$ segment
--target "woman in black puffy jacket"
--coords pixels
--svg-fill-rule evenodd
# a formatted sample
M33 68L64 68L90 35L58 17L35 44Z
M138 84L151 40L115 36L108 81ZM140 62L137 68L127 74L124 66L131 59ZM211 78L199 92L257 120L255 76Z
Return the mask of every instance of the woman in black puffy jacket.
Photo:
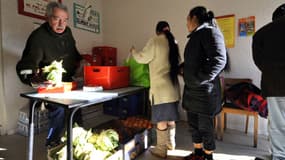
M188 121L192 135L192 140L194 144L194 152L184 159L201 159L212 160L212 154L215 149L214 130L213 117L221 111L221 88L219 78L220 72L224 69L226 62L226 49L223 36L216 24L214 19L214 15L212 11L207 11L205 7L199 6L191 10L187 18L187 26L190 33L188 36L189 39L184 52L184 78L185 84L183 98L183 106L187 111Z

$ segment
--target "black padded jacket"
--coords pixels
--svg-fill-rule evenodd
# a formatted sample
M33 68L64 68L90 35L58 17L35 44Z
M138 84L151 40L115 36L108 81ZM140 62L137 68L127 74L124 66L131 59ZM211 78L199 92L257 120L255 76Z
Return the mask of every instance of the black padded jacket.
M17 64L16 69L18 75L23 83L30 85L30 78L20 74L20 71L30 69L35 73L37 69L40 69L47 65L51 64L52 61L56 60L58 61L63 60L63 67L66 71L66 73L63 73L63 78L62 80L67 82L72 81L72 77L74 74L81 58L81 57L76 47L74 38L69 27L68 26L62 34L58 34L53 31L47 22L32 32L27 41L22 56L20 60Z
M219 73L224 69L226 62L226 50L224 41L223 36L219 29L215 27L211 26L207 23L205 23L200 26L188 36L189 40L186 46L184 54L184 80L185 84L183 96L183 107L188 111L193 113L205 115L209 116L213 116L217 114L221 109L221 88L219 78Z
M252 44L253 59L256 65L262 73L261 84L261 88L263 96L270 97L276 97L285 96L285 41L285 17L280 19L272 22L264 26L255 33Z

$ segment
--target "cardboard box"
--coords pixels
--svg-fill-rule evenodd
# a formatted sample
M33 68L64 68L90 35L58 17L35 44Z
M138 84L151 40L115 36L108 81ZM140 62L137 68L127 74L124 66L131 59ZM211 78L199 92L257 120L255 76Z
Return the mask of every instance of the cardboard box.
M110 128L115 130L119 134L120 148L122 149L123 153L123 160L132 160L134 159L147 149L150 145L152 141L151 140L151 131L150 129L126 127L123 122L122 120L114 120L107 122L98 126L96 126L95 130L110 129Z
M117 151L112 155L105 160L123 160L123 150L121 149Z
M151 142L151 137L150 130L146 130L148 129L144 130L143 131L136 134L135 134L134 138L130 140L130 141L125 144L122 145L124 160L133 160L142 153L150 146Z

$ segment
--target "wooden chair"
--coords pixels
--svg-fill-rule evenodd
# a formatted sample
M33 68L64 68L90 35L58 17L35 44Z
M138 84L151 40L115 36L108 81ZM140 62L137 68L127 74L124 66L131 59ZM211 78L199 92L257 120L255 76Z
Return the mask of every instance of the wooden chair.
M245 133L247 134L248 130L249 115L254 117L254 147L257 147L258 126L258 112L256 111L250 111L244 110L240 108L236 108L226 103L223 106L223 108L220 114L221 123L220 130L220 135L219 139L222 140L223 140L223 134L227 124L227 114L234 114L245 115L246 117ZM243 82L247 82L252 83L252 80L250 79L245 79L229 78L225 78L223 84L223 89L224 91L231 86L238 83ZM217 119L216 120L217 122Z

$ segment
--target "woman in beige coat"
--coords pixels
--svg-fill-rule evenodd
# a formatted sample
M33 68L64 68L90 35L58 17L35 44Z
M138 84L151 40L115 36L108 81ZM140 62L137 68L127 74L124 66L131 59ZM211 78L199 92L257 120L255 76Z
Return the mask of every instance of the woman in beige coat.
M175 149L175 121L179 120L178 107L178 103L180 98L179 85L177 77L179 70L179 62L180 58L179 55L178 46L175 41L174 37L170 31L169 23L162 21L157 24L156 29L156 36L150 39L145 46L142 51L138 52L132 46L131 52L135 60L140 63L145 64L149 64L150 80L150 99L152 107L152 122L157 124L157 144L155 148L150 149L150 152L154 155L164 158L167 156L167 149Z

